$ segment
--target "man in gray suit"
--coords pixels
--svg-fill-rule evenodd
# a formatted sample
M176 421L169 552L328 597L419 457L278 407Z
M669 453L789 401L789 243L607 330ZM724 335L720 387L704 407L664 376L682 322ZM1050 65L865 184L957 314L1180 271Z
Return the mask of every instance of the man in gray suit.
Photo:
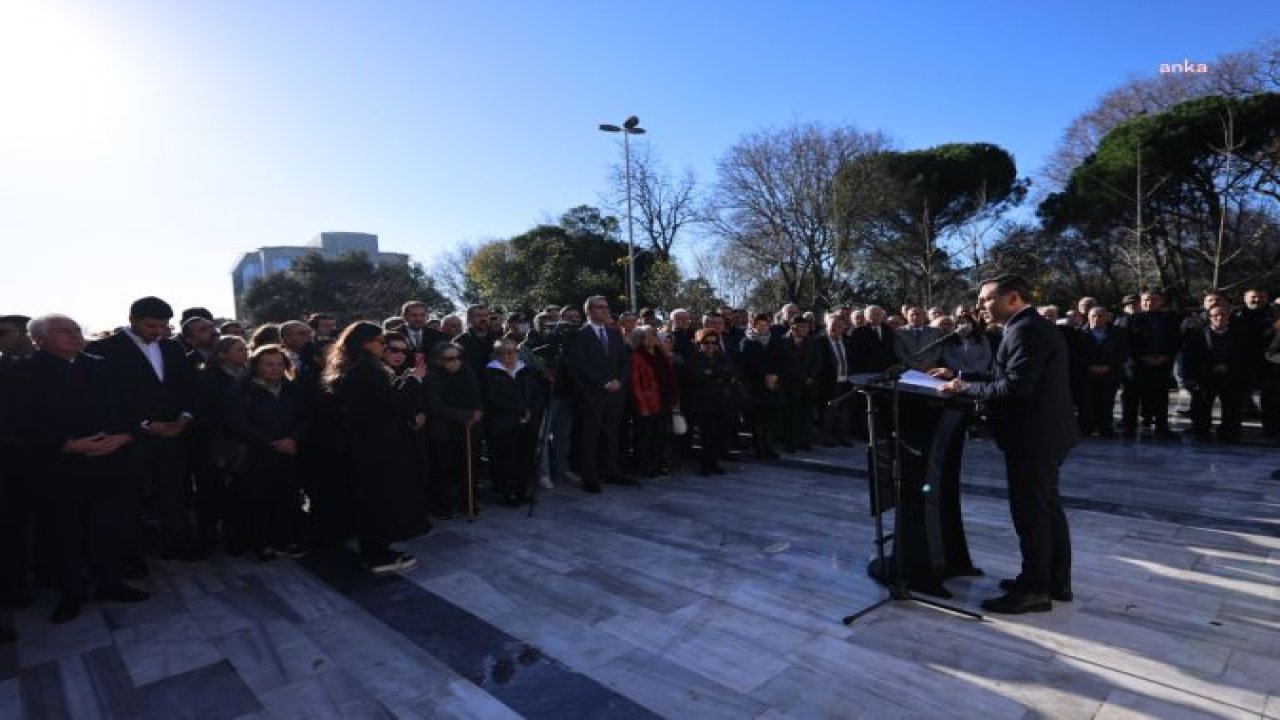
M994 437L1005 455L1009 502L1022 556L1022 571L1016 579L1000 581L1005 594L982 602L983 609L997 614L1051 611L1051 600L1071 601L1070 571L1071 559L1069 528L1059 495L1059 467L1079 439L1070 389L1068 348L1062 334L1029 303L1029 284L1019 276L1003 275L981 283L978 305L989 321L1002 323L1004 330L991 375L963 373L940 388L944 393L963 393L986 403ZM954 378L953 372L943 369L933 372L937 377Z
M896 331L895 351L899 362L905 364L910 368L923 371L939 366L942 349L938 347L918 357L913 357L917 352L938 337L940 331L928 325L925 311L918 307L909 307L906 313L907 325Z

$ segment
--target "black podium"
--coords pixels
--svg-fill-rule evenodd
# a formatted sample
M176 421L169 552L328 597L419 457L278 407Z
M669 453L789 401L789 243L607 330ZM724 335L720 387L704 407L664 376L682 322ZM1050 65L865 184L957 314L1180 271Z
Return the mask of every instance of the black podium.
M951 577L983 574L972 563L964 533L960 499L960 469L969 423L976 406L971 398L944 395L933 389L901 383L894 390L893 383L878 375L861 375L850 378L855 388L867 397L869 438L868 457L872 513L877 515L878 556L867 569L870 575L883 584L892 586L897 568L902 567L909 590L944 598L952 597L942 582ZM879 515L899 503L892 536L886 537L881 530ZM898 404L896 415L900 492L895 492L893 477L895 415L893 404ZM884 544L892 538L893 555L885 555Z

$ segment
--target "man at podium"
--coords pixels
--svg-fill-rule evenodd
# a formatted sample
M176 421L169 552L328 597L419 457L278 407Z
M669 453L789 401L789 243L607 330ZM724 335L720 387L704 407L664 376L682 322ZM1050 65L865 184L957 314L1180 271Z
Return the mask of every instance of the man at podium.
M1004 330L991 373L962 373L959 378L947 369L933 370L932 375L948 380L939 391L969 395L986 405L994 438L1005 455L1010 509L1022 556L1022 569L1017 578L999 582L1004 594L981 603L987 612L1012 614L1050 611L1054 600L1072 600L1070 577L1071 554L1068 524L1059 495L1059 467L1079 438L1069 386L1067 348L1062 334L1029 303L1030 291L1027 282L1017 275L1003 275L981 283L977 304L989 322L1002 323Z

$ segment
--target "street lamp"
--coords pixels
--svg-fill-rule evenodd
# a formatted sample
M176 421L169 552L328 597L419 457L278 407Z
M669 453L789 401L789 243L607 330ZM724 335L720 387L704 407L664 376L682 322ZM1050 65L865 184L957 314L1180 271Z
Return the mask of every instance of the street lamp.
M643 134L647 131L640 127L638 117L633 115L626 119L621 127L610 124L599 124L599 130L606 132L615 133L619 132L623 134L626 180L628 243L628 290L630 301L630 308L632 312L637 312L637 300L635 270L635 260L632 211L632 198L629 141L629 136Z

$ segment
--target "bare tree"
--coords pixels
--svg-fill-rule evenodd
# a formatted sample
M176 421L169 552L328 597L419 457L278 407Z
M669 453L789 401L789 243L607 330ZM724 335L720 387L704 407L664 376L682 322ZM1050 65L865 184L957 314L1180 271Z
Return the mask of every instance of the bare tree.
M743 137L718 160L718 178L708 202L707 215L713 231L730 252L742 254L759 268L757 275L779 278L788 300L812 303L825 303L839 267L849 251L849 238L837 227L832 206L833 181L840 167L858 156L886 149L890 143L882 134L865 132L852 127L827 128L814 124L799 124L784 128L764 130Z
M480 244L476 243L462 242L453 249L436 256L430 267L430 274L444 295L456 305L465 306L479 301L475 286L468 274L468 267Z
M690 169L685 169L679 177L673 177L655 150L646 141L631 144L631 188L634 220L657 260L668 263L671 259L673 248L684 230L700 221L699 203L696 174ZM609 208L624 217L627 204L627 163L615 164L611 171L612 194L609 200Z

